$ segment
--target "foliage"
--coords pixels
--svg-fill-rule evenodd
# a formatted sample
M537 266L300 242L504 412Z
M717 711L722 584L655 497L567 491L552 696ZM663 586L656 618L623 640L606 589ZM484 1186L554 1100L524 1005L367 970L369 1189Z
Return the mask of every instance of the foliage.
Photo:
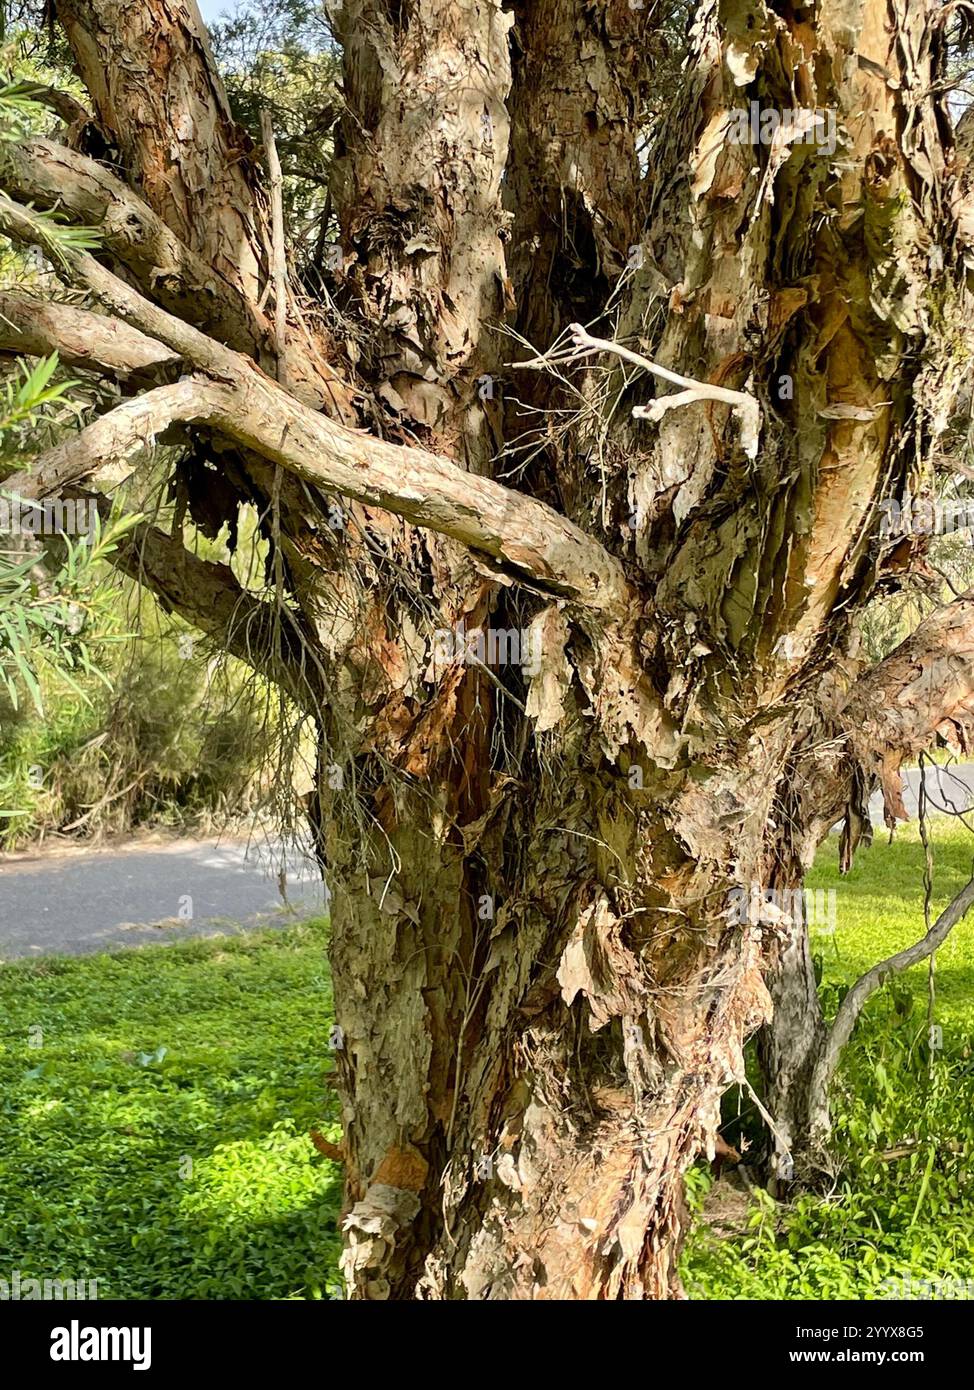
M165 616L151 597L127 581L105 575L101 587L108 609L101 615L101 631L111 622L128 630L111 645L104 663L106 681L79 678L80 692L65 686L56 670L41 672L45 717L26 707L16 715L0 703L0 811L0 848L15 849L57 830L90 836L123 834L144 826L202 829L255 813L268 797L278 730L278 705L266 685L232 658L217 660L180 620Z
M339 1171L318 1154L308 1136L313 1127L337 1140L337 1105L330 1093L321 1053L332 1003L321 922L287 929L74 960L52 959L0 966L0 1116L0 1242L7 1266L27 1278L98 1278L104 1297L145 1299L310 1298L335 1297Z
M19 72L15 75L10 75L0 81L0 138L17 140L35 130L45 119L44 107L35 99L39 84L30 81ZM16 62L19 69L19 58L13 45L7 44L0 51L0 68L5 69Z
M60 561L52 564L31 538L18 544L8 537L0 550L0 688L15 711L19 706L21 688L27 691L39 714L43 713L39 665L44 662L57 670L62 680L82 694L73 674L101 675L93 659L90 631L94 617L106 617L108 607L93 581L94 569L115 550L120 539L140 518L113 519L104 530L96 517L87 542L64 536L59 539ZM29 465L31 434L42 424L57 427L71 410L68 396L77 381L57 377L59 361L55 353L30 364L18 360L0 385L0 477ZM43 127L47 113L36 99L41 85L22 73L17 43L7 43L0 52L0 69L16 65L19 71L0 81L0 141L10 141ZM64 225L56 212L35 214L39 240L38 254L56 264L67 252L88 249L97 243L90 229Z
M56 403L63 402L65 394L75 383L71 381L54 382L52 379L58 364L57 354L39 359L32 367L25 362L17 362L16 372L4 382L0 394L0 442L6 447L10 442L10 435L17 427L36 423L37 417Z
M140 519L137 515L111 521L104 529L96 515L88 538L59 537L60 563L46 568L33 536L16 542L9 536L0 552L0 686L15 711L19 707L21 687L27 690L39 714L44 713L38 665L43 662L55 668L62 679L81 695L74 673L101 676L94 661L89 627L94 617L105 621L97 640L107 640L108 606L104 590L100 594L93 580L94 570L115 550L121 537ZM54 383L57 357L40 359L32 368L20 363L18 375L0 388L0 449L19 428L34 426L39 416L63 399L73 382ZM19 500L4 493L5 501L17 504Z
M233 113L259 147L261 143L261 112L269 111L284 177L283 198L292 262L312 294L321 293L325 248L337 235L327 191L334 148L333 129L341 110L340 60L323 7L308 0L291 0L271 8L254 0L245 0L236 6L233 14L210 28L214 49L220 63Z
M124 532L141 518L136 514L102 525L95 519L89 543L64 537L43 550L32 537L0 542L0 846L12 849L47 831L70 827L90 834L126 830L147 822L186 825L249 810L262 753L255 733L273 723L266 691L229 661L215 673L209 654L177 620L165 620L156 604L112 571L106 562ZM0 382L0 478L30 468L32 455L62 438L66 425L89 413L92 382L67 378L53 355L31 366L15 361ZM33 98L53 76L62 89L74 85L66 74L47 70L25 33L0 49L0 70L13 69L17 75L0 84L0 140L50 126L50 112ZM69 249L82 250L97 243L90 230L63 225L56 213L34 213L39 244L29 252L8 248L0 268L1 280L50 290L51 270ZM135 513L152 511L158 520L164 476L136 500Z

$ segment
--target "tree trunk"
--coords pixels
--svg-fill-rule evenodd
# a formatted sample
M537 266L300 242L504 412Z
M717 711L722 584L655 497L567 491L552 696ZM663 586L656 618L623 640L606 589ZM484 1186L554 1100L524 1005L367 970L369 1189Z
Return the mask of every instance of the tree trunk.
M912 441L934 452L937 384L919 368L954 300L958 276L938 97L944 47L935 6L904 0L825 0L814 11L745 0L698 5L685 76L643 176L632 129L649 76L650 16L622 1L552 0L506 13L495 0L349 0L335 7L347 101L333 181L344 259L334 288L354 377L324 327L309 340L298 303L289 303L284 343L261 308L272 255L258 179L231 126L192 3L120 5L104 0L58 0L80 68L106 126L118 125L127 177L172 235L132 208L139 240L210 263L235 352L186 328L196 295L171 294L117 232L103 257L138 281L145 300L93 258L64 257L76 279L131 326L179 354L185 378L123 405L38 462L23 487L79 483L138 429L182 419L197 451L221 463L208 495L261 500L273 553L274 593L259 602L218 565L190 566L178 538L148 531L149 582L186 607L191 576L222 597L198 621L241 607L272 635L262 651L229 619L227 640L288 688L321 726L315 821L331 890L337 1074L346 1134L345 1274L355 1298L662 1298L681 1295L677 1267L686 1221L682 1175L698 1153L712 1155L722 1091L744 1077L743 1044L772 1012L766 981L781 955L807 966L807 940L789 939L777 921L732 912L733 894L788 877L801 841L784 815L823 671L834 673L855 612L874 587L881 564L871 539L873 503L907 483ZM802 1084L815 1015L806 975L774 984L784 1037L803 1040L790 1074ZM113 226L127 199L112 176L67 151L56 156ZM573 320L601 316L600 341L569 362L529 361ZM802 110L771 142L738 138L752 101L765 111ZM795 140L813 108L834 113L835 147ZM30 149L15 161L23 203L47 165ZM1 204L0 227L37 239L30 211ZM514 327L530 346L507 353L501 328ZM322 521L330 499L342 514L337 538ZM179 153L190 129L208 149Z
M741 1043L768 1011L756 933L745 940L721 918L728 885L710 849L694 861L653 809L642 809L615 768L591 756L579 721L572 738L557 741L533 773L532 792L514 807L507 801L463 833L463 846L433 841L419 819L423 800L406 794L383 826L405 859L391 880L361 867L361 847L341 864L334 902L336 999L343 1046L339 1060L346 1110L349 1199L345 1269L357 1292L365 1297L526 1298L668 1297L679 1290L675 1263L686 1222L681 1178L689 1159L712 1144L722 1090L742 1073ZM712 818L697 789L673 779L674 801L699 826ZM756 770L738 786L742 796L768 795L766 770ZM465 859L475 898L457 915ZM455 889L449 900L440 894L452 861ZM429 877L404 863L410 849L415 865L430 865ZM367 843L382 864L385 843Z
M848 124L852 172L844 176L845 220L809 233L811 206L828 188L828 158L803 150L789 163L779 149L751 183L747 165L759 154L725 142L715 162L711 153L729 109L752 78L753 34L701 6L696 66L654 173L647 253L622 312L627 328L652 334L663 279L671 307L655 356L679 372L740 390L755 379L758 361L770 382L763 460L749 466L709 407L670 411L644 454L630 431L613 428L615 448L629 435L629 461L614 458L602 479L601 520L622 532L632 513L636 560L658 581L655 609L670 629L649 639L654 677L635 712L614 709L612 692L590 681L584 635L551 614L541 680L561 710L549 730L544 713L522 754L523 722L508 708L501 713L517 744L493 770L495 793L473 826L456 826L473 885L466 917L407 865L389 883L395 898L365 915L363 881L354 911L371 929L338 996L362 984L347 1035L355 1060L348 1119L351 1147L348 1275L364 1297L667 1297L678 1290L676 1265L684 1223L680 1184L688 1161L712 1145L721 1092L742 1073L741 1044L770 1011L761 967L781 944L763 924L728 925L726 897L737 885L768 882L782 842L772 829L775 791L800 731L787 701L846 596L868 584L867 501L885 482L907 403L907 346L917 323L890 326L883 314L852 320L863 276L881 285L902 239L915 235L897 191L911 175L888 144L879 170L875 143L893 129L896 98L857 63L857 53L886 70L893 59L884 6L865 4L850 31L826 10L817 39L834 53L829 79L811 77L812 34L764 13L762 41L776 49L782 69L763 96L785 107L795 89ZM593 522L587 469L572 458L564 504ZM780 999L792 1033L815 1034L807 977L802 995ZM887 293L909 298L912 268L897 261ZM400 795L395 829L419 815L417 803ZM442 868L428 841L412 828L415 850ZM534 304L530 273L518 274L528 304ZM519 788L513 807L500 789L508 778ZM798 516L815 516L815 528L792 530ZM359 1058L357 1037L372 1033ZM381 900L381 874L369 888Z
M809 1176L815 1153L808 1104L810 1078L824 1041L825 1031L807 924L803 921L790 930L780 952L778 965L769 984L773 1014L758 1036L758 1056L765 1082L763 1102L775 1125L770 1137L772 1181L786 1183Z

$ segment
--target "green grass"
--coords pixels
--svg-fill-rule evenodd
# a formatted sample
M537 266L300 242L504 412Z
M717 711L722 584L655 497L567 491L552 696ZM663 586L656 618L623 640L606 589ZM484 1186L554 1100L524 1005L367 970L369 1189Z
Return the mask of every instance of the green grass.
M829 1193L803 1196L788 1208L760 1198L725 1226L699 1223L684 1258L684 1279L694 1298L825 1299L880 1297L889 1276L974 1278L974 914L956 926L937 957L935 1021L942 1031L942 1047L930 1052L927 1016L927 966L925 962L888 984L869 1001L846 1050L833 1100L839 1172ZM869 967L923 935L923 850L915 827L905 827L891 847L882 833L843 879L837 874L835 837L822 848L807 886L836 890L836 932L814 940L822 971L821 988L827 1016L831 1019L845 990ZM935 862L933 916L974 872L974 835L956 822L938 817L930 822ZM702 1203L711 1187L709 1172L698 1168L691 1177L695 1198ZM909 1155L890 1159L890 1151L909 1144Z
M873 845L859 852L849 873L843 877L837 871L837 840L833 836L819 853L807 887L836 889L837 920L835 936L816 939L816 949L822 953L825 984L850 985L873 963L915 942L924 932L923 899L924 850L914 825L899 828L891 846L885 833L879 832ZM937 1017L945 1032L945 1048L951 1033L955 1044L974 1037L974 914L955 928L937 955ZM929 822L934 865L932 912L934 918L974 873L974 834L952 819L937 816ZM916 999L926 998L927 968L925 962L902 977Z
M339 1171L313 1147L307 1133L315 1126L336 1139L336 1104L328 1083L327 1035L332 1006L323 924L76 959L45 959L0 967L0 1277L98 1279L101 1296L117 1298L329 1298L329 1285L337 1285Z
M0 1277L99 1279L102 1296L125 1298L319 1298L337 1290L339 1172L308 1140L311 1127L338 1139L337 1105L327 1077L331 998L322 923L286 930L76 959L45 959L0 967ZM872 998L847 1050L834 1105L841 1170L829 1194L803 1197L787 1209L760 1198L726 1230L700 1222L684 1258L684 1281L696 1298L869 1298L894 1273L974 1279L974 1188L969 1173L974 1152L974 916L955 928L938 959L936 1015L944 1045L931 1056L927 1043L925 966L918 967ZM844 880L837 877L834 839L824 849L808 886L837 889L837 934L819 938L826 1009L831 1016L844 989L871 963L912 942L922 931L922 852L915 831L906 829L891 848L881 836ZM935 912L967 880L974 857L974 835L948 821L936 820ZM698 1203L711 1182L707 1169L696 1169L690 1183ZM882 1154L915 1140L910 1156L887 1162Z

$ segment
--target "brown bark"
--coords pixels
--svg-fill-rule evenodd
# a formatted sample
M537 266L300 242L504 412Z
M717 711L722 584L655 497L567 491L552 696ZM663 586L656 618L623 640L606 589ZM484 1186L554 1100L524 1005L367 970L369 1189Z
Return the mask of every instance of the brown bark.
M68 304L52 303L26 295L1 292L0 297L0 352L21 356L46 356L56 352L64 366L91 370L120 378L141 377L151 380L153 376L178 366L180 359L178 354L117 319L95 314Z
M173 232L252 307L259 301L267 252L266 212L256 175L253 143L233 120L195 0L177 4L120 4L113 0L59 0L55 7L100 122L117 137L125 170L132 183Z
M106 250L134 277L137 284L167 309L238 350L257 356L266 342L267 324L251 302L242 298L205 259L183 242L167 223L113 173L85 155L46 139L35 139L23 145L5 145L0 152L4 188L12 198L42 209L60 208L73 219L94 229Z
M127 179L197 264L208 268L209 275L183 290L192 299L203 289L202 306L231 304L258 360L269 369L280 356L295 395L347 421L354 417L353 393L329 360L335 347L312 332L289 298L286 341L276 340L264 307L272 244L267 201L262 189L256 147L246 132L234 121L195 0L182 0L177 4L119 4L117 0L59 0L55 7L101 125L117 138ZM137 240L143 230L127 208L118 235ZM191 321L202 305L184 310Z
M728 893L785 877L802 856L781 822L821 681L877 575L869 534L872 503L907 482L904 438L932 435L934 381L917 366L936 346L924 308L929 240L947 249L938 292L945 315L958 295L937 84L942 54L932 6L891 0L824 0L814 15L742 0L699 5L687 73L642 190L631 128L648 19L614 2L602 17L568 2L518 10L522 54L511 91L509 16L496 4L415 0L395 7L347 0L339 15L348 108L334 184L346 258L339 293L362 327L361 379L381 407L370 436L314 412L286 369L282 383L162 308L150 279L138 294L90 256L72 262L105 307L184 358L196 376L143 399L202 429L202 447L257 452L272 474L360 499L352 557L368 595L324 621L323 564L296 505L294 592L323 681L317 829L333 893L333 954L347 1186L345 1271L357 1298L661 1298L678 1294L685 1165L713 1147L722 1090L743 1076L743 1042L770 1014L766 980L786 939L779 923L733 919ZM118 125L129 178L180 242L211 267L254 312L267 270L262 196L235 147L192 5L60 4L101 121ZM675 400L615 353L561 368L586 407L514 482L493 480L500 442L524 442L483 384L503 362L495 329L514 309L505 251L510 234L523 331L557 333L579 301L596 312L630 236L645 247L598 328L679 377L758 400L762 438L756 452L727 403L692 391ZM839 164L819 148L735 144L729 120L753 92L765 106L836 108L843 131ZM462 622L539 635L538 662L435 656L430 639ZM37 471L43 482L63 477L141 408L128 402ZM10 234L32 236L31 214L3 203L0 216ZM542 285L575 256L582 268L547 301ZM135 57L153 16L160 36ZM543 408L544 376L526 388Z
M476 473L488 472L499 440L496 417L500 401L482 391L479 378L495 369L501 356L488 328L501 322L510 306L504 246L506 227L499 184L507 162L509 123L506 104L510 83L508 36L511 18L495 0L476 6L445 0L413 0L389 12L368 0L349 0L335 11L336 33L343 45L345 102L333 182L346 254L345 277L348 295L369 324L369 372L380 398L405 426Z

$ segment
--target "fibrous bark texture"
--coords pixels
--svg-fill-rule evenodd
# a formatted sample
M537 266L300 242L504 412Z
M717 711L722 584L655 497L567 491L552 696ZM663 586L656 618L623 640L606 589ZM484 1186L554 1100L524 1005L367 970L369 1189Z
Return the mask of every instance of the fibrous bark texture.
M963 246L939 84L945 55L938 6L919 0L823 0L814 10L752 0L704 0L696 8L684 72L660 127L643 129L656 52L654 6L555 0L506 8L496 0L344 0L332 17L344 54L344 111L331 185L342 241L328 308L304 306L281 276L254 146L233 122L193 3L58 0L57 8L102 125L116 132L121 159L113 171L51 141L32 141L4 156L3 230L29 242L52 201L103 231L100 254L66 253L61 273L89 293L98 331L79 346L77 311L43 314L27 351L58 342L86 366L132 382L131 397L16 480L25 491L84 485L119 446L134 459L161 429L180 432L191 459L215 461L225 508L256 500L278 565L272 594L236 594L228 572L194 569L159 531L142 532L147 564L126 547L119 562L192 614L194 575L213 598L207 620L317 718L321 741L314 823L329 882L346 1184L344 1273L356 1298L640 1299L678 1296L686 1166L713 1149L723 1091L744 1078L743 1045L778 1007L817 1046L819 1026L805 973L791 997L774 981L808 946L781 912L734 913L734 894L799 885L815 833L847 808L851 824L874 773L893 791L895 753L970 709L967 599L871 677L851 661L852 619L891 568L875 527L877 502L901 494L930 466L951 383L928 367L963 302ZM923 672L934 674L940 694L920 712ZM202 516L200 471L181 481ZM784 1067L807 1077L813 1047Z

